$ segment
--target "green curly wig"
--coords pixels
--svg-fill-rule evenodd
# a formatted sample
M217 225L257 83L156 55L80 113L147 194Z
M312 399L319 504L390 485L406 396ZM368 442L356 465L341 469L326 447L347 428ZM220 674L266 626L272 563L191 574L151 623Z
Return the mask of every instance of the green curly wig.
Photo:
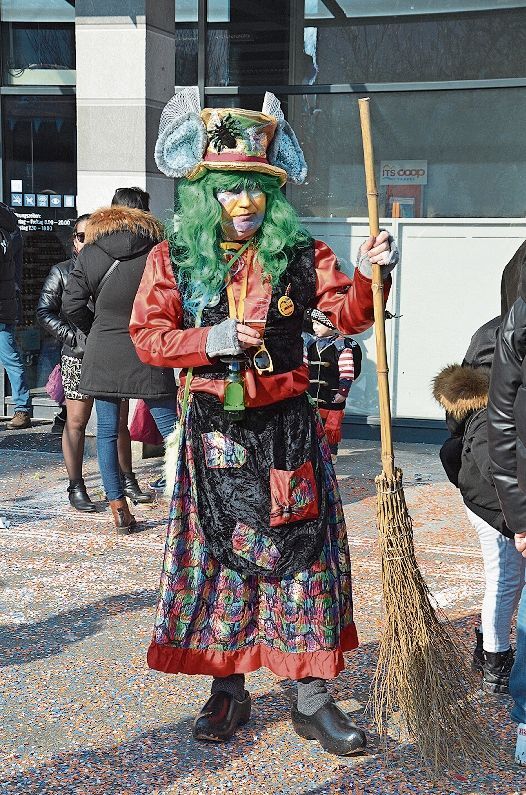
M310 236L301 226L297 214L281 192L278 178L254 172L207 172L197 181L182 180L179 186L175 221L167 225L166 232L173 262L177 265L178 283L185 307L195 313L223 289L229 268L219 245L222 239L221 228L221 206L216 198L217 191L258 190L264 191L267 200L265 218L255 237L258 260L274 286L287 266L287 251L296 246L306 245L310 240Z

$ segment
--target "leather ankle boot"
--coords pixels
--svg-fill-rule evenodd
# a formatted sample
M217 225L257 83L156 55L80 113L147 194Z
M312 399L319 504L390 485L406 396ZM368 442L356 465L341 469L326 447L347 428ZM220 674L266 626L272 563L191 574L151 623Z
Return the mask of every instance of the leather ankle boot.
M119 534L127 534L133 532L136 525L135 517L131 513L126 498L126 497L109 501L113 516L115 526Z
M144 504L153 502L153 495L142 491L139 485L136 476L132 471L128 473L122 473L123 488L124 494L127 497L135 504L141 503Z
M485 656L485 660L483 670L483 680L482 687L485 692L498 693L508 693L509 680L514 661L514 650L511 648L504 652L484 652Z
M83 479L70 481L67 491L68 491L69 499L71 506L77 510L83 512L96 512L96 508L89 496Z

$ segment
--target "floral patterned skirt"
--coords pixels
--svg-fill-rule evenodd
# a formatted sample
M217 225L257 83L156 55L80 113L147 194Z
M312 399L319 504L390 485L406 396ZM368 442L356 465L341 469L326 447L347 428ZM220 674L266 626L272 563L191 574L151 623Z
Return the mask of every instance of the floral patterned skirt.
M63 384L65 397L70 400L87 400L88 396L83 394L78 391L80 382L82 367L82 358L61 355L61 373Z
M222 677L235 673L244 673L267 667L277 675L292 679L308 677L333 678L344 668L343 653L359 645L353 620L351 566L342 506L328 444L319 418L317 432L324 465L324 474L329 511L329 521L324 544L318 559L307 569L280 579L259 575L243 575L219 563L210 553L198 517L192 430L192 397L186 419L182 453L179 459L175 489L171 504L161 580L161 587L153 637L148 653L148 663L151 668L169 673L206 674Z

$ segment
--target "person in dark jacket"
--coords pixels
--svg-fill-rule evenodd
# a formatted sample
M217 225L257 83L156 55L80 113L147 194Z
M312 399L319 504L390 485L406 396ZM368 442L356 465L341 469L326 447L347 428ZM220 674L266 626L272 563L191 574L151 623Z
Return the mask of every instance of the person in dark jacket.
M23 362L16 341L14 332L18 317L19 294L21 290L23 247L22 238L15 213L6 205L0 202L0 364L5 368L11 385L14 408L14 417L6 426L10 431L31 427L30 413L32 407L30 393L26 383Z
M441 449L441 459L449 479L460 489L468 518L479 537L483 557L485 574L485 589L481 614L481 631L476 628L477 642L473 658L473 670L483 671L483 689L489 692L508 693L509 678L514 658L510 643L511 623L521 594L526 562L516 550L512 533L506 525L490 470L487 434L487 405L491 362L500 318L494 318L475 333L462 365L450 365L440 372L434 380L434 397L446 411L446 419L451 435Z
M519 553L526 559L526 268L522 267L520 283L520 294L504 318L497 340L490 385L488 409L488 430L489 452L494 481L507 525L515 535L515 544ZM517 645L515 662L510 677L509 689L514 701L512 717L518 724L516 759L520 764L526 764L526 585L522 590L517 619Z
M173 431L176 419L175 402L175 381L172 369L149 366L142 363L135 352L128 329L133 302L142 277L148 253L163 236L162 227L150 213L135 207L114 205L94 212L86 226L86 246L80 254L66 286L63 306L69 320L85 332L91 330L87 340L79 388L83 393L96 397L98 458L102 479L112 510L116 527L123 532L131 531L136 525L125 498L127 481L137 481L131 471L120 472L117 453L117 443L120 404L123 399L142 398L147 402L164 439ZM88 305L91 295L95 300L95 314L92 327Z
M70 259L53 266L43 286L36 312L39 323L46 331L62 342L61 361L61 372L66 402L65 426L62 435L62 448L69 479L68 492L70 504L76 509L83 512L93 512L97 509L88 495L82 474L83 459L86 427L93 407L93 398L80 392L79 385L86 338L85 334L64 317L62 310L62 298L68 278L76 263L77 257L84 246L86 224L90 216L86 213L76 220L73 231L73 255ZM127 426L127 405L124 401L121 405L118 446L119 461L122 471L128 472L132 470L131 443ZM133 483L127 486L128 496L135 499L143 497L149 499L149 495L143 494L137 484Z

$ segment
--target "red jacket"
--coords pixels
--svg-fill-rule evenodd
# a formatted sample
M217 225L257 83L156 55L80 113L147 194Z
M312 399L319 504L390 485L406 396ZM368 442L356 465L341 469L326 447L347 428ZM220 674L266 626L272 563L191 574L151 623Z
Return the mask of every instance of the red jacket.
M174 275L167 241L163 241L151 250L135 300L130 322L130 333L138 355L143 362L162 367L186 368L209 365L214 362L206 355L206 343L210 327L182 329L183 310L181 298ZM373 299L370 281L356 269L353 280L337 268L337 260L331 249L322 241L315 241L316 300L314 305L327 315L343 334L357 334L367 330L373 323ZM304 365L287 373L260 376L253 370L245 371L246 403L249 407L265 405L304 393L309 387L308 368ZM191 391L203 391L223 397L223 381L193 377ZM391 281L389 277L384 286L384 297L388 297Z

